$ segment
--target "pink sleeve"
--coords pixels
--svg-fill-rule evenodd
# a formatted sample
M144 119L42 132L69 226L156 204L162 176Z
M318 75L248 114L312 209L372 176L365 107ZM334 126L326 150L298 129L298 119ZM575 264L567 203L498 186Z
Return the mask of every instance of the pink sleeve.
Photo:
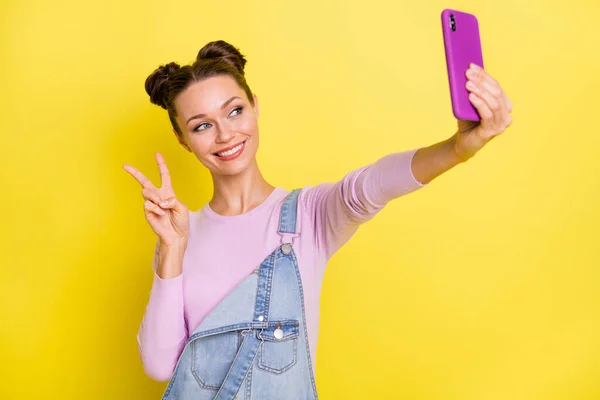
M308 187L303 195L309 214L315 228L316 247L325 252L325 256L328 260L356 231L360 224L369 220L391 200L414 191L426 185L417 181L412 172L411 165L413 155L418 149L390 154L369 165L348 173L343 179L335 183L325 183L312 187Z
M154 278L149 300L137 337L139 354L145 371L148 376L158 381L166 381L170 379L173 373L179 357L185 345L187 338L187 332L184 315L183 292L183 275L181 274L174 278L166 279L160 278L156 272L158 256L158 242L155 251L153 265Z

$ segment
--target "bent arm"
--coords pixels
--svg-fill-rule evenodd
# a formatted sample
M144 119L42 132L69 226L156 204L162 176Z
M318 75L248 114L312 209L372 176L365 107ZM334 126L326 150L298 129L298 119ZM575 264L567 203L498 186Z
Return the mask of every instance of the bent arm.
M157 271L181 270L184 250L173 248L164 248L159 245L160 239L156 246L153 264L154 278L149 300L137 336L138 348L144 370L148 376L157 381L166 381L171 378L179 357L185 345L187 338L187 332L184 315L183 292L183 274L168 278L161 278Z

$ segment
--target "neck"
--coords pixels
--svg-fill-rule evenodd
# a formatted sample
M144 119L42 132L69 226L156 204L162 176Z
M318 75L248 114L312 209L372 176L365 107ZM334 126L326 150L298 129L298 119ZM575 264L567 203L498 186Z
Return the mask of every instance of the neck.
M256 160L243 172L232 176L212 175L214 187L214 193L209 205L214 212L221 215L228 216L239 215L247 212L259 205L268 197L275 188L264 179L259 169Z

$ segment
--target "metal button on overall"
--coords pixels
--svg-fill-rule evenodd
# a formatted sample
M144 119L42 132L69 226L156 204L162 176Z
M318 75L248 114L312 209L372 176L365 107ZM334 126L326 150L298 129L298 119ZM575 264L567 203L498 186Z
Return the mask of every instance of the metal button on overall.
M277 328L274 332L274 337L277 339L282 339L283 337L283 331L279 328Z

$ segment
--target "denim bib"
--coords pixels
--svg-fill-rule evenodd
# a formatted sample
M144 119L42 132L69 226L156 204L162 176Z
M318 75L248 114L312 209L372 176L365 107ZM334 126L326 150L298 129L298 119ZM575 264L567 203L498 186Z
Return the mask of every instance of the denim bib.
M258 267L219 302L194 331L187 342L161 400L314 400L318 399L311 361L306 325L303 292L300 273L293 247L293 239L301 236L297 224L297 204L300 188L289 193L282 206L278 233L282 236L281 243Z

